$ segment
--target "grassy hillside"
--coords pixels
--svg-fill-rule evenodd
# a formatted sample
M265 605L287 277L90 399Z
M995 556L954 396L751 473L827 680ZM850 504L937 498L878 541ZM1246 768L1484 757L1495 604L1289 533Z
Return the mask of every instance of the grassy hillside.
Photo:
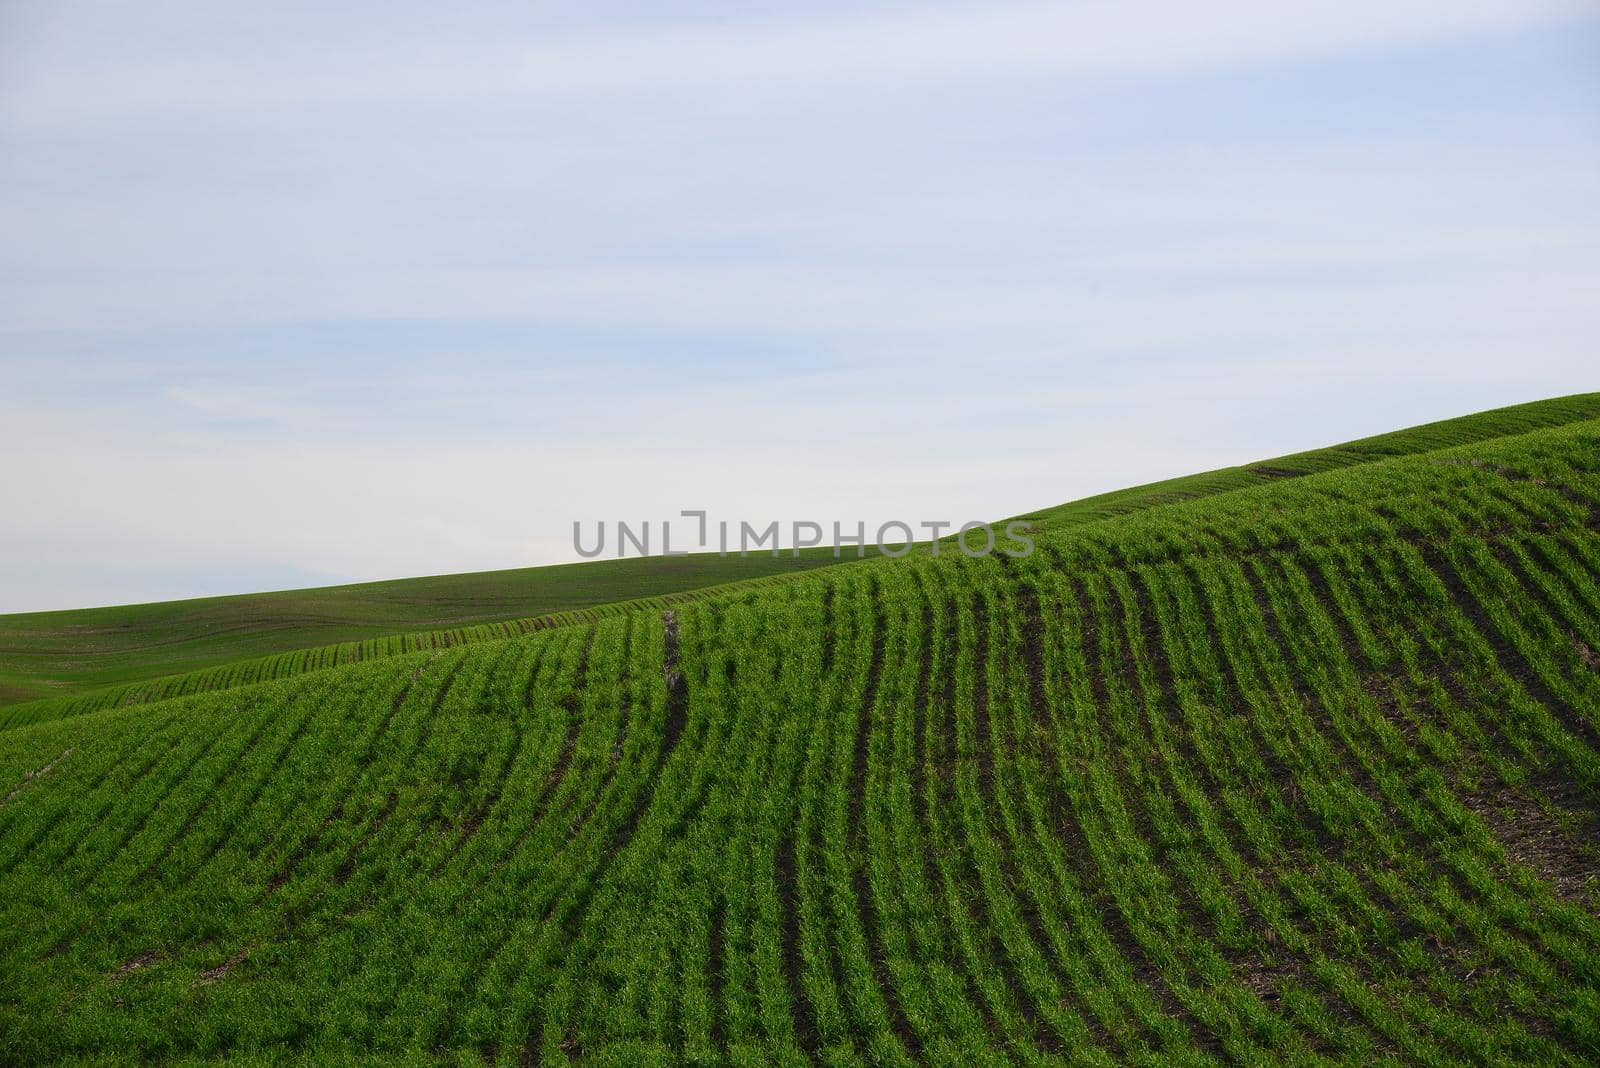
M804 571L837 563L830 550L808 550L797 559L789 556L649 558L397 580L336 587L74 611L0 615L0 728L129 703L199 692L420 649L435 648L527 632L625 602L663 600L730 583ZM1073 502L1026 516L1047 531L1306 475L1600 417L1600 394L1584 394L1494 410L1245 466L1192 475Z
M0 1059L408 1056L413 1062L659 1064L1209 1062L1594 1063L1600 1044L1600 422L1580 423L1262 484L1058 528L1031 559L873 561L676 605L20 728L0 737Z
M566 612L436 630L391 635L307 648L231 662L176 675L163 675L0 707L0 732L39 722L288 678L297 675L421 651L444 650L467 644L500 640L557 627L593 623L607 616L653 609L659 610L691 600L727 596L815 569L816 564L803 556L798 567L775 566L770 573L743 580L724 582L650 597L611 602Z
M1417 426L1324 448L1100 494L1024 516L1049 530L1124 515L1132 512L1271 483L1278 480L1351 467L1375 461L1475 443L1600 417L1600 394L1590 393L1521 404Z
M620 601L665 596L702 587L835 563L831 554L806 553L799 558L762 556L722 558L715 554L618 560L408 579L332 587L81 610L0 615L0 705L185 672L307 648L352 643L409 632L446 630L576 611Z

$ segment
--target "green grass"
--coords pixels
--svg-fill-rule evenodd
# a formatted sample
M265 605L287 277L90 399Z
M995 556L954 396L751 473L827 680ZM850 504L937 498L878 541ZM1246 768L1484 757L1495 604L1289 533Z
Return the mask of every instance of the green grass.
M701 598L723 596L769 583L818 566L804 555L789 568L776 561L767 574L754 567L757 577L686 589L650 597L604 603L591 608L444 629L389 635L308 648L297 648L267 656L229 662L181 674L139 678L134 681L0 707L0 732L33 723L286 678L305 673L422 651L450 649L465 644L501 640L552 628L596 622L607 616L668 607Z
M1369 458L1172 502L1057 525L1029 560L881 559L546 627L30 725L0 733L0 1060L403 1059L420 1063L770 1064L1343 1063L1594 1064L1600 1043L1600 421L1566 418L1529 430L1526 410L1372 447Z
M789 554L722 558L716 554L612 560L117 607L0 615L0 706L187 672L313 647L340 645L407 633L449 630L579 611L622 601L666 596L709 586L836 563L831 553L806 552L796 559Z
M1109 492L1019 517L1035 521L1044 529L1055 529L1111 518L1150 508L1206 497L1309 474L1346 468L1379 460L1459 446L1600 417L1600 394L1590 393L1527 403L1404 429L1320 449Z

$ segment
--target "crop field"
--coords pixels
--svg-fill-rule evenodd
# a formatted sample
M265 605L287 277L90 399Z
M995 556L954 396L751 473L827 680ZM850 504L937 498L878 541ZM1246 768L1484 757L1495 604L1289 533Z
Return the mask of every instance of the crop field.
M805 550L801 555L722 557L717 554L597 560L581 563L116 607L0 615L0 706L114 687L291 653L299 655L309 647L359 646L378 649L409 636L531 622L538 618L592 610L618 602L671 596L712 586L835 564L831 551Z
M699 596L731 584L756 582L838 563L831 548L738 557L713 554L623 559L118 607L0 615L0 727L210 690L416 650L506 637L574 620L591 622L598 614ZM1033 513L1026 518L1042 530L1059 530L1154 507L1373 461L1600 417L1600 394L1587 394L1509 407L1308 452L1104 494Z
M0 731L38 722L281 679L315 671L427 650L436 651L477 642L496 641L557 627L596 622L603 617L652 609L659 610L688 601L732 594L817 565L809 563L787 568L780 562L767 574L745 580L720 582L709 586L537 617L490 622L438 630L391 635L310 648L301 648L264 657L230 662L182 674L168 675L0 707Z
M1047 530L1032 557L878 559L542 627L18 726L0 733L0 1062L277 1059L480 1064L1583 1064L1600 1058L1600 423L1594 396L1468 419L1397 446L1180 492L1093 505Z

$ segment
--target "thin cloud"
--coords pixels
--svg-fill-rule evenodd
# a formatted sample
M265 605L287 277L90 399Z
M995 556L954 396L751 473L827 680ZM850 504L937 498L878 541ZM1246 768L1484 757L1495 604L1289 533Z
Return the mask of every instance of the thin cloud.
M1592 17L1592 6L1579 0L1394 0L1236 1L1200 5L1148 0L1096 0L1076 3L919 7L764 20L742 24L563 33L514 43L495 33L471 39L423 23L410 36L404 19L373 33L377 40L319 41L317 20L307 20L299 38L281 33L258 42L247 18L218 18L212 5L138 6L143 26L185 25L178 47L134 24L115 36L69 4L34 23L19 19L24 36L10 46L12 71L2 107L13 122L35 123L144 114L193 114L282 106L469 103L476 107L689 89L736 95L763 90L846 96L873 85L898 87L966 79L1163 77L1236 65L1271 62ZM42 38L77 33L92 64L30 63L30 28Z

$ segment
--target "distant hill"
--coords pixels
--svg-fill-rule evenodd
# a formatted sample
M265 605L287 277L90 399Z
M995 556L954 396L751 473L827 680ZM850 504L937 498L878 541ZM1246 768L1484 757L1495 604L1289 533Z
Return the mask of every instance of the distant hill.
M316 647L357 643L406 633L454 630L581 611L620 601L661 597L710 586L836 563L831 553L805 552L798 559L789 554L723 558L714 553L675 557L648 557L386 581L320 588L91 609L0 615L0 705L175 674Z

